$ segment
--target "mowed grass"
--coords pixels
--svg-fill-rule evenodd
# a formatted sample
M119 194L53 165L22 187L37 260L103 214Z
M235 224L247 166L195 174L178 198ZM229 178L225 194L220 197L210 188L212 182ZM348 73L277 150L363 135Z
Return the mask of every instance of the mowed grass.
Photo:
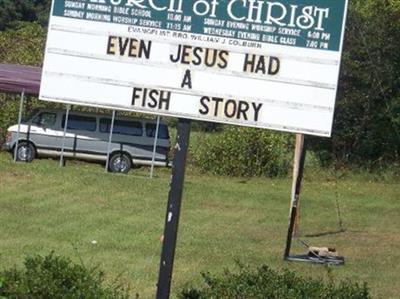
M173 281L173 296L187 284L201 282L200 271L220 272L225 268L235 269L235 261L255 266L266 264L276 269L288 268L304 275L337 281L349 279L368 283L375 298L400 298L400 188L397 179L373 180L367 175L347 175L337 182L331 174L307 172L304 183L301 208L301 239L314 246L334 246L347 259L344 267L328 267L297 263L286 263L282 259L287 229L291 183L290 179L275 179L259 178L251 179L218 177L198 174L189 170L186 179ZM98 266L105 271L109 280L118 279L131 287L132 295L139 293L141 298L154 298L157 279L165 213L170 180L170 169L156 169L156 179L147 179L149 168L136 169L128 175L105 174L102 165L72 161L67 161L67 167L60 169L56 160L36 160L30 164L14 164L8 154L0 153L0 267L21 266L25 257L34 254L47 254L51 251L71 257L76 263L81 261L88 266ZM339 230L335 199L339 199L345 232L335 233ZM305 253L305 247L294 241L294 253Z

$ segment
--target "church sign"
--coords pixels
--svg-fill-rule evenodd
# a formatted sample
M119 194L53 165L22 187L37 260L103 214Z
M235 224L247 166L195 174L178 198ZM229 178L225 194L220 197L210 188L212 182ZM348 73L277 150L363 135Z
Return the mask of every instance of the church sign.
M347 0L161 0L55 0L52 7L40 96L41 100L54 101L192 119L263 128L330 137L333 119L347 7Z

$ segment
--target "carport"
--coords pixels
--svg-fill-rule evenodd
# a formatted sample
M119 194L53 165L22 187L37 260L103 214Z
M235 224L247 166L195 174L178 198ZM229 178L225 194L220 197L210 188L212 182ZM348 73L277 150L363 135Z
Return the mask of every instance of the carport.
M17 140L16 142L14 154L14 162L17 158L17 153L19 141L20 129L22 117L25 95L28 94L35 96L39 96L40 85L42 70L40 67L36 67L19 65L4 64L0 64L0 92L13 93L20 94L20 104L18 120Z
M27 94L38 96L39 94L41 77L42 69L39 67L26 66L20 65L0 64L0 91L4 92L13 93L17 93L22 95Z

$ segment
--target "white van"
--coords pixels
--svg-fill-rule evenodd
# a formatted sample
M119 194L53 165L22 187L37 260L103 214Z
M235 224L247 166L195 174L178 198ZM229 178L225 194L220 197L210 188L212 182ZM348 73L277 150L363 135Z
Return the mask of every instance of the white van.
M113 135L110 150L109 171L127 173L135 165L150 165L152 160L156 127L156 122L148 119L137 119L122 117L117 117L114 124ZM62 147L66 112L62 110L41 109L34 112L29 119L21 123L17 154L17 160L29 162L38 156L60 156ZM64 150L65 157L102 161L106 161L111 124L111 115L75 112L70 112L68 122ZM168 155L170 147L169 134L167 124L160 122L156 151L155 166L168 166ZM5 145L6 149L14 153L17 137L18 125L14 125L8 128Z

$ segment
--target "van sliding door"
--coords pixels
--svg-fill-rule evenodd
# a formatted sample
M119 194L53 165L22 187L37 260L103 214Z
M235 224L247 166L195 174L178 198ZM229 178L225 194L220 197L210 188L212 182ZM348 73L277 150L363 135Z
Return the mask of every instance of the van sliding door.
M65 143L65 151L68 152L84 154L100 154L98 147L99 140L96 136L97 125L97 121L96 117L77 115L71 114L69 117L68 122L66 138ZM62 128L64 128L65 122L65 116L64 114L62 124Z

